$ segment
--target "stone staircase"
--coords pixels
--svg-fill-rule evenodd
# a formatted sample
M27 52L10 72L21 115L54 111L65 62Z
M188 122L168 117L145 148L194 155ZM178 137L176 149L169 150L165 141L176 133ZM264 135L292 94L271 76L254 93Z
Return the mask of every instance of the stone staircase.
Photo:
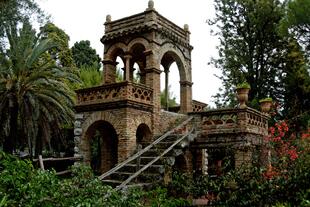
M107 172L98 177L99 179L108 184L114 186L117 190L126 189L124 188L139 186L144 187L152 185L158 182L163 182L163 179L165 171L165 167L173 165L176 157L183 153L182 149L186 147L189 143L195 139L196 135L194 131L194 127L191 127L192 116L179 125L158 138L152 143L146 146L142 146L142 149L136 151L136 153Z

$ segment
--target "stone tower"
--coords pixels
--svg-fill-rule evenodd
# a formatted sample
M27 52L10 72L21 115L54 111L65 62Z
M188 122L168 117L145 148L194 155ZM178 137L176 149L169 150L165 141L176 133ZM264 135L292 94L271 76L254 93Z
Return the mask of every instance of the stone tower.
M90 163L97 172L107 171L117 163L129 157L135 150L138 142L149 143L157 135L166 130L167 125L163 123L160 100L160 75L163 71L166 76L166 88L168 88L168 79L169 67L175 61L179 69L180 92L180 113L185 114L193 110L192 93L191 54L192 47L189 42L190 36L188 25L181 28L158 13L154 8L154 2L150 0L147 8L144 12L120 19L112 21L111 16L107 14L105 25L105 33L101 40L104 45L103 66L103 81L101 86L77 90L77 97L75 129L75 155L82 155L85 162ZM118 64L117 60L121 60L124 66L123 71L123 80L117 83L116 78ZM92 158L95 154L100 157L99 163L93 163ZM95 146L96 152L91 151L91 146ZM138 78L134 78L134 74L138 74Z

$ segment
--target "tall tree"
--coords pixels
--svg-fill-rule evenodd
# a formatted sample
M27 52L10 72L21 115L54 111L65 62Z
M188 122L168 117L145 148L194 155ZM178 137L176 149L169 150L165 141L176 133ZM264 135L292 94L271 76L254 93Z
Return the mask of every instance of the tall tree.
M67 68L57 66L54 61L46 59L44 55L50 50L58 46L52 40L37 38L29 22L25 22L20 30L17 32L15 25L6 29L6 35L9 41L9 49L0 54L0 91L0 121L1 129L0 133L5 137L4 144L4 150L11 153L18 143L28 143L29 149L37 148L36 153L42 150L42 145L49 142L52 138L52 133L58 132L63 124L72 122L73 118L74 92L66 85L67 81L78 81L77 77Z
M286 16L283 18L281 26L281 31L294 36L298 41L304 47L305 51L308 56L309 59L310 57L310 5L310 1L308 0L289 0L287 5L287 9Z
M71 48L73 56L74 61L77 66L77 67L81 68L83 66L88 66L90 67L95 66L98 70L100 67L100 62L101 60L95 49L93 49L90 45L90 41L86 40L83 40L79 42L76 42L72 48Z
M233 96L235 87L238 83L246 81L251 85L251 90L249 95L249 99L254 101L264 97L269 96L279 100L283 98L281 95L283 88L281 84L278 80L281 75L282 59L282 51L285 50L286 40L278 35L277 29L280 21L284 14L284 10L282 5L279 0L215 0L216 18L208 23L213 26L217 26L217 31L215 34L219 36L220 44L218 47L219 55L218 59L214 59L210 62L222 71L220 78L223 82L224 89L221 93L216 95L216 101L218 106L230 104L231 105L235 104Z
M310 76L307 70L308 67L307 62L304 56L301 48L295 39L291 39L287 51L284 55L285 64L284 67L284 71L281 82L282 80L284 87L284 95L283 114L286 118L290 120L291 124L291 129L292 127L296 133L308 128L308 120L310 120Z
M57 63L61 66L66 67L72 67L74 66L74 62L71 49L69 48L69 44L70 36L66 34L64 30L61 29L54 24L50 22L41 27L40 30L40 35L42 39L50 39L57 43L57 47L53 48L49 52L53 59L55 59Z
M43 12L39 7L35 1L36 0L0 0L0 49L6 46L7 41L5 30L6 26L12 26L13 24L17 27L18 24L26 20L35 20L40 23L44 22L47 18Z

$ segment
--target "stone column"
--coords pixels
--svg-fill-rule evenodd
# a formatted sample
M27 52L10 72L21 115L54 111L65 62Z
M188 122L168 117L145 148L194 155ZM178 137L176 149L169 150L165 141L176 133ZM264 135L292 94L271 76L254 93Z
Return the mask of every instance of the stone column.
M164 69L165 75L165 95L166 107L165 105L167 112L169 109L169 68L165 67Z
M146 66L145 70L146 74L146 85L152 88L153 90L153 95L152 100L153 98L153 104L154 108L153 109L152 130L155 135L160 134L159 126L160 118L160 108L161 110L160 101L160 72L161 74L160 65L160 60L158 60L158 58L156 54L154 54L150 49L149 51L145 51L144 53L146 57Z
M124 76L126 81L130 81L130 61L132 57L130 54L127 54L124 56L125 60L125 72Z
M114 61L106 59L108 60L102 60L103 66L103 84L113 83L115 82L116 74L116 66L118 63Z
M192 82L186 81L180 81L180 88L181 92L180 103L180 112L185 114L192 111Z

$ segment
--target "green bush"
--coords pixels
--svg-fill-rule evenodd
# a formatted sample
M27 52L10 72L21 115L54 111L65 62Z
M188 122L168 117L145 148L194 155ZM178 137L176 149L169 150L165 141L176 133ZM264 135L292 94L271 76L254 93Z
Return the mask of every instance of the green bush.
M0 207L5 206L14 206L37 207L41 206L48 207L57 206L61 207L74 206L86 207L90 206L94 207L109 206L121 207L156 206L187 206L188 202L183 199L177 199L169 197L166 189L159 188L146 192L139 189L129 189L123 192L116 191L109 186L105 185L98 178L94 176L90 167L82 165L72 166L72 177L64 179L59 178L54 171L45 171L34 169L30 161L21 160L13 156L0 152Z

